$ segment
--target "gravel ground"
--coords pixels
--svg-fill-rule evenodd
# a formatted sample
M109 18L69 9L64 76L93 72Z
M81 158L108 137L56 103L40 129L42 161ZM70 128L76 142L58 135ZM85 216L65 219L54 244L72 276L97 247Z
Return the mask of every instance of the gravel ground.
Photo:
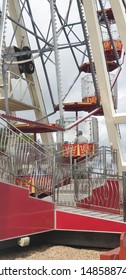
M81 248L76 248L65 246L39 245L41 246L34 247L20 248L20 247L3 250L4 251L0 252L0 259L3 260L99 260L100 258L100 253L104 252L102 250L98 250Z

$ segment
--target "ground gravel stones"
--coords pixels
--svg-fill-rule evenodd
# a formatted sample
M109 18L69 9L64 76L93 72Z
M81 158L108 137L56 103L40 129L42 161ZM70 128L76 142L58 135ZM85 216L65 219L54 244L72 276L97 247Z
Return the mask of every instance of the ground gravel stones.
M104 251L99 249L99 250L80 248L75 248L67 246L59 246L42 245L35 247L19 248L19 247L11 249L2 250L2 252L0 252L0 259L3 260L51 260L99 260L100 258L100 254Z

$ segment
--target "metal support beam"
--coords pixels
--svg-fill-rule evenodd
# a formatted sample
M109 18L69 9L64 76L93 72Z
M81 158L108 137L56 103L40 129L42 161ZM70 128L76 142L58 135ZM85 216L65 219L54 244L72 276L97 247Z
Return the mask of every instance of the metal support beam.
M43 69L45 74L46 80L48 87L48 88L50 95L51 101L54 109L54 105L55 106L52 92L48 76L45 66L43 58L42 52L40 52L40 56L43 67ZM37 36L37 33L33 18L32 12L30 7L29 0L26 0L30 16L32 24L32 25L36 39L36 42L39 50L41 50L41 46L39 40Z
M114 1L116 0L109 0L114 16L116 24L118 28L118 30L121 40L122 41L125 52L126 54L126 14L124 6L122 0Z
M124 222L126 222L126 172L123 172L123 212Z
M34 105L36 108L40 108L40 110L36 110L34 111L35 113L36 119L40 119L43 116L47 115L46 109L42 93L40 85L37 74L36 70L32 75L28 75L27 79L30 81L31 81L30 94L33 107ZM9 11L10 17L14 18L17 23L19 18L20 18L20 24L25 27L23 16L20 17L20 13L21 9L18 1L12 0L11 0L9 6ZM23 46L29 46L30 48L30 44L28 39L28 35L25 29L21 28L17 28L16 35L15 33L15 38L17 42L17 45L20 46L23 38ZM41 135L43 142L44 143L48 144L52 144L53 141L52 136L53 135L45 133ZM45 123L47 123L49 119L45 119ZM15 24L13 24L14 29L15 28Z
M50 7L52 22L52 31L53 35L54 49L55 62L56 68L56 73L57 85L57 89L59 104L60 120L60 125L63 126L64 126L64 115L63 106L62 97L63 99L62 92L61 76L59 56L58 50L58 46L57 39L58 39L56 31L56 27L55 23L56 24L54 5L54 0L51 0L50 3ZM60 143L63 143L63 134L64 133L60 132Z
M83 14L80 0L77 0L77 3L79 11L82 24L82 28L83 32L86 45L87 49L87 52L89 60L91 72L94 85L95 93L95 94L97 98L97 105L100 106L99 103L99 89L98 87L96 74L93 62L92 51L91 49L89 37L87 29L86 22L84 16L84 12Z
M114 43L110 29L110 28L107 17L105 11L102 1L103 0L99 0L99 2L104 18L104 19L106 26L109 37L113 48L113 50L118 67L120 64L119 63L118 54Z
M114 123L117 124L126 124L126 114L124 113L116 113L113 117L114 119Z
M118 152L119 166L119 171L121 175L122 173L123 163L123 159L121 151L119 135L118 132L117 127L114 123L114 119L113 117L115 113L114 110L112 98L111 87L109 81L104 53L101 34L95 6L94 0L83 0L83 3L85 11L88 28L91 44L94 59L97 76L100 92L102 104L103 109L107 128L110 145L111 144L115 150L116 148Z
M4 2L3 0L2 11L0 11L0 96L4 96L4 90L6 86L4 83L6 79L5 74L4 68L3 65L3 50L5 43L5 28L6 16L6 12L7 8L8 0L5 0ZM6 97L6 112L8 112L8 103L7 94ZM7 93L6 89L5 92L6 93Z

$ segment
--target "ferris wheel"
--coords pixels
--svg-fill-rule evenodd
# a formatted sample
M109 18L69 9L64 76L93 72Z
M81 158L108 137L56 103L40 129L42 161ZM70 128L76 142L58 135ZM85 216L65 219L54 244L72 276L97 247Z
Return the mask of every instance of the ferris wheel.
M66 1L62 4L60 0L44 0L41 5L40 0L33 1L25 0L6 0L1 2L0 27L0 87L0 109L8 115L18 115L18 112L23 118L25 110L28 117L32 111L35 121L47 123L52 119L60 119L60 126L64 126L65 112L75 112L78 119L78 112L84 112L91 115L104 115L108 132L109 140L113 147L119 151L119 160L120 170L125 170L125 163L123 162L120 145L118 125L125 123L126 119L125 114L122 115L116 114L117 106L117 81L121 71L124 61L125 41L125 32L126 28L125 15L125 1L118 1L88 0L72 0ZM42 138L44 143L52 144L52 138L51 133L43 133Z

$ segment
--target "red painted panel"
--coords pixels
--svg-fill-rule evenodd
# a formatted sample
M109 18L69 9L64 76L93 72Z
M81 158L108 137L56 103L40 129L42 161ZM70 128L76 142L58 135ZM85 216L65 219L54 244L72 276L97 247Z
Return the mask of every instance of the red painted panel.
M21 187L11 185L0 182L0 240L7 239L24 235L28 235L32 234L46 231L54 229L54 204L52 203L46 202L37 198L29 197L29 191Z
M88 216L81 216L81 215L64 212L56 211L56 229L59 230L65 230L84 231L94 231L103 232L115 232L119 233L122 232L126 232L126 223L113 221L97 218L92 217Z
M87 197L83 199L77 203L77 207L90 209L95 210L99 210L103 212L107 212L112 213L119 214L120 208L120 204L119 206L120 200L119 189L119 185L117 180L109 179L107 179L107 185L103 185L93 190L92 195Z

